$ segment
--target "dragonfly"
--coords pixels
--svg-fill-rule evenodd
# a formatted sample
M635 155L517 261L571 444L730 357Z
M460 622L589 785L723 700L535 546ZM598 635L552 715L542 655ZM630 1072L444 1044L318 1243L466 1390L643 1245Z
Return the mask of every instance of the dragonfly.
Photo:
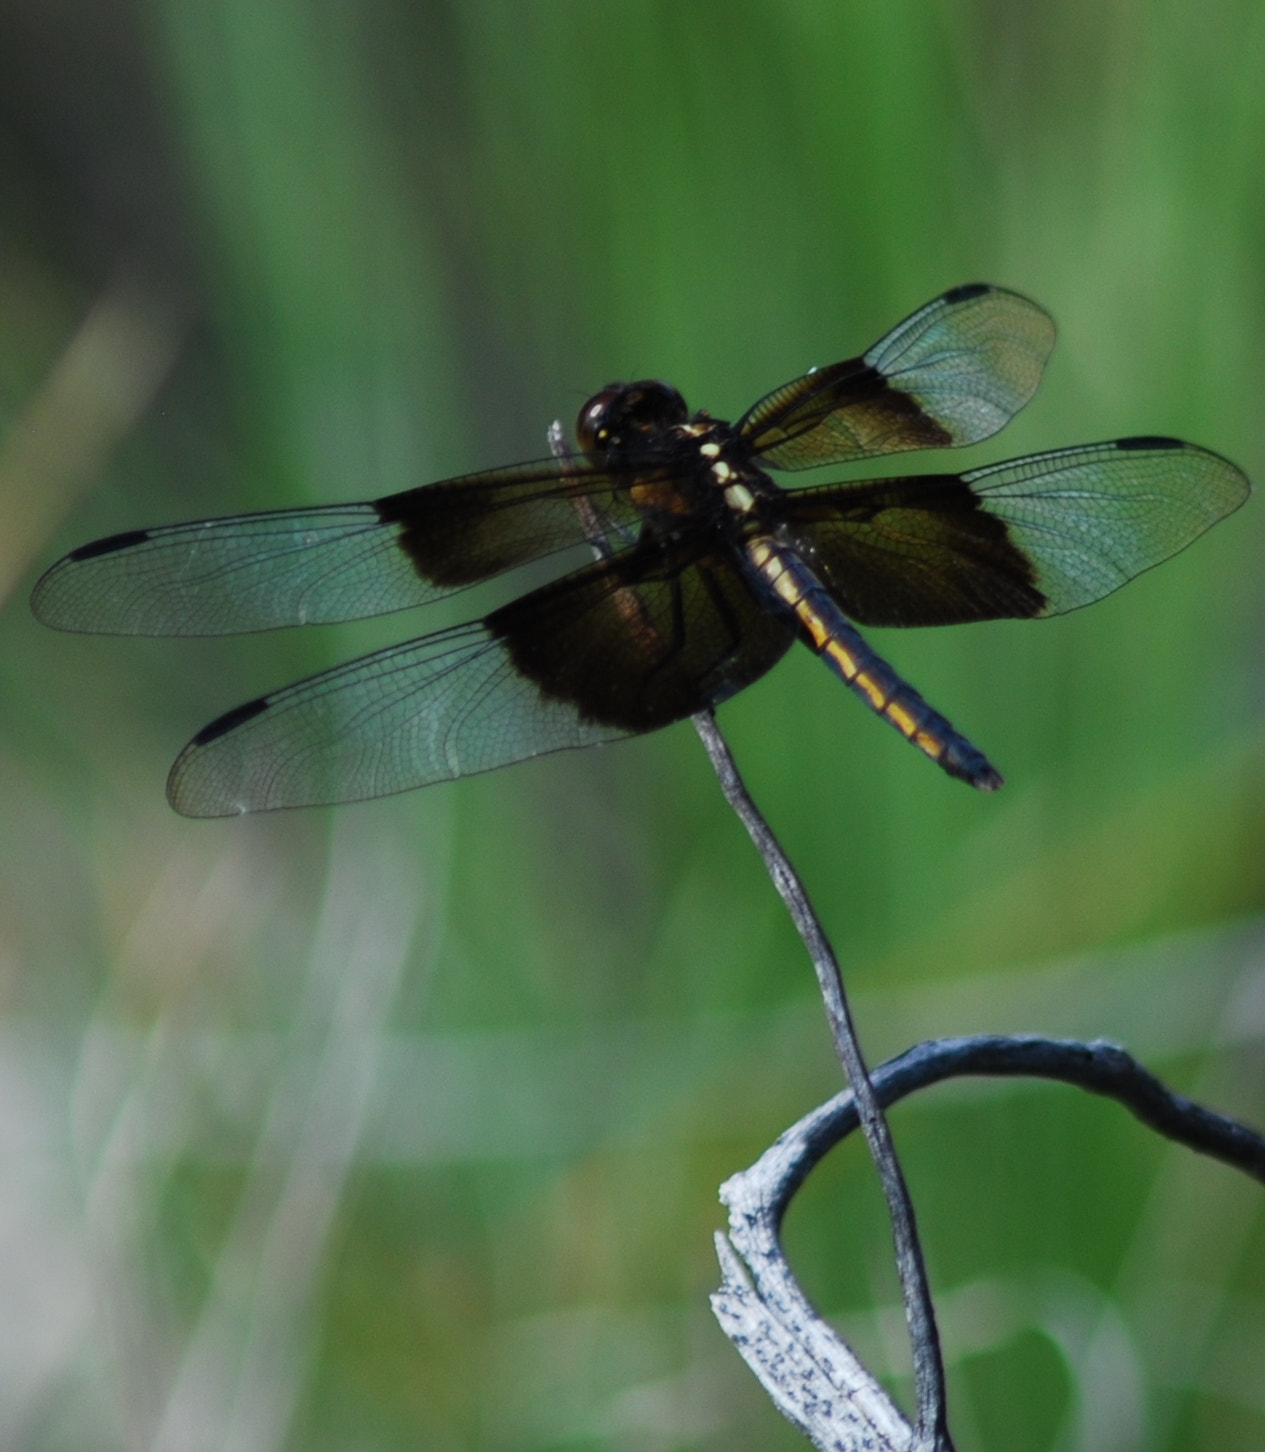
M911 627L1059 615L1098 600L1183 548L1248 498L1248 478L1223 456L1174 438L1146 435L1054 450L967 470L782 488L770 474L978 443L1000 430L1033 396L1054 343L1054 321L1036 302L1000 286L959 285L919 308L860 356L807 372L762 397L735 424L689 409L677 389L653 379L607 385L583 405L576 426L577 452L443 480L366 502L291 508L127 531L80 546L48 569L32 593L35 616L59 630L145 636L210 636L355 620L423 605L534 561L588 547L575 567L476 620L388 646L233 708L197 732L173 764L166 789L176 811L200 818L369 799L656 730L721 704L763 676L800 641L872 709L951 776L988 792L1004 781L989 759L876 653L857 627Z

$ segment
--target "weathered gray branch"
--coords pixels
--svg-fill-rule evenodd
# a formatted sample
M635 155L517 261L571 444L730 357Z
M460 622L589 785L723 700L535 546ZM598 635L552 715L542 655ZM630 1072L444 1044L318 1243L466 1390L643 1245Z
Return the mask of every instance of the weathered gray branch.
M855 1095L847 1089L790 1127L751 1168L731 1178L720 1191L730 1215L729 1235L716 1235L724 1283L711 1299L717 1319L777 1406L817 1447L834 1452L907 1452L914 1444L914 1430L846 1344L814 1311L791 1272L780 1243L780 1227L788 1204L817 1162L860 1123ZM882 1066L870 1076L878 1101L886 1107L910 1093L949 1078L963 1076L1032 1076L1056 1079L1118 1100L1146 1125L1178 1143L1219 1160L1265 1183L1265 1136L1173 1092L1117 1045L1021 1036L976 1036L925 1042Z

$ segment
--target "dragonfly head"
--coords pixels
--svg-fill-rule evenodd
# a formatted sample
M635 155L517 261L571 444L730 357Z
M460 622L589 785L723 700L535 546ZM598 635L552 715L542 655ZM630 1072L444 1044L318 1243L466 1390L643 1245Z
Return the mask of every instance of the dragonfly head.
M577 418L576 433L579 446L587 453L625 452L632 449L649 447L668 430L687 422L688 412L682 395L669 385L653 379L624 384L612 384L588 400Z

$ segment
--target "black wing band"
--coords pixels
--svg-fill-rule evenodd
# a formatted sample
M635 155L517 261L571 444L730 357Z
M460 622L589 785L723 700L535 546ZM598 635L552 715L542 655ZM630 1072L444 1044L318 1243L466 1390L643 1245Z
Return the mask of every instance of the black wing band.
M210 636L370 617L416 606L521 564L585 542L595 520L621 546L635 531L636 512L629 499L628 482L577 458L564 469L554 459L442 481L373 502L254 513L120 534L79 548L54 565L37 584L31 602L38 619L57 628L91 633Z
M481 772L546 753L604 742L662 727L730 696L770 668L795 639L791 619L768 613L736 570L701 558L687 562L636 552L588 567L513 602L485 620L433 634L365 656L228 712L198 734L174 764L167 789L173 807L190 816L208 816L365 799Z
M1030 400L1038 385L1055 337L1053 320L1035 302L1012 292L981 283L952 289L910 316L859 358L816 370L772 392L745 415L738 427L764 465L792 470L914 449L971 444L994 434Z
M1241 470L1217 454L1176 440L1144 436L1028 456L956 475L935 475L829 486L784 496L779 503L786 525L847 615L858 623L879 626L915 626L1064 613L1103 598L1137 575L1178 552L1248 498L1249 484Z

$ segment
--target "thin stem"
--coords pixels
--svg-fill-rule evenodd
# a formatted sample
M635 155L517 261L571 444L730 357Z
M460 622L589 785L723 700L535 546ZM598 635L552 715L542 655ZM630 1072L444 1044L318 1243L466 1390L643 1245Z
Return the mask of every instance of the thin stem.
M810 955L819 984L836 1052L851 1086L863 1130L887 1200L905 1311L913 1352L917 1417L915 1449L953 1452L947 1421L947 1401L943 1358L913 1206L888 1126L869 1076L849 1008L837 960L802 883L773 832L751 798L710 710L692 718L728 801L748 831Z

